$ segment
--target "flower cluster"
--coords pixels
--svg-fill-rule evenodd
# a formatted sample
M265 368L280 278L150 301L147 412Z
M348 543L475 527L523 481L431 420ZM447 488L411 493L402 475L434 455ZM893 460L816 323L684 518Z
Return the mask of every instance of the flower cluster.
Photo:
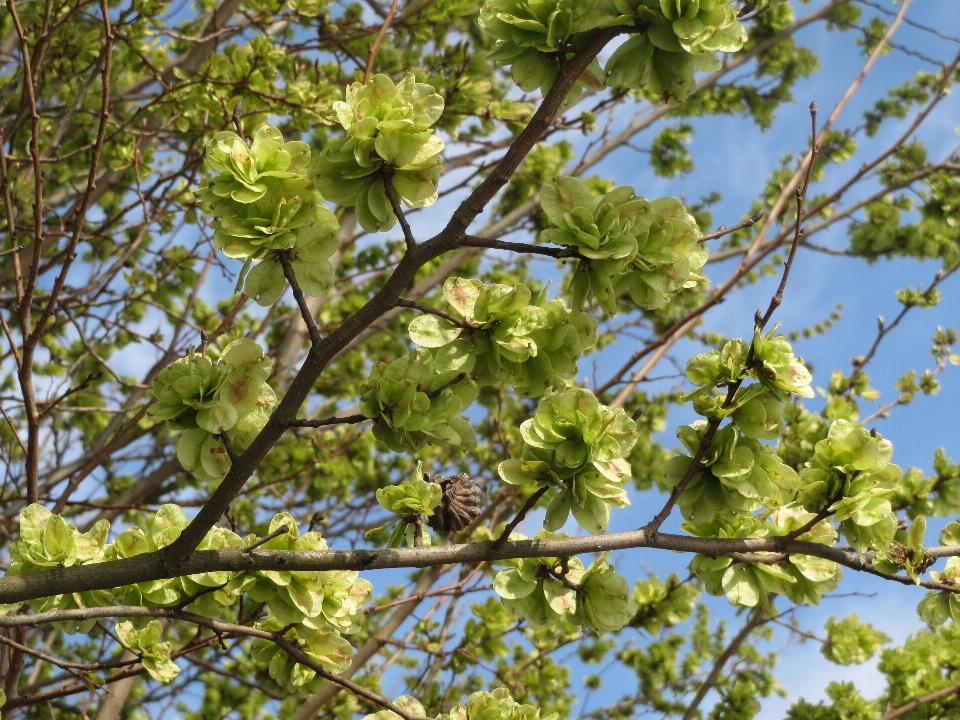
M444 100L430 85L416 82L414 74L409 74L397 85L386 75L378 74L366 84L354 83L347 88L345 101L334 104L337 119L345 131L343 137L332 141L318 156L314 170L318 187L329 200L347 206L355 206L359 223L367 231L389 230L398 222L384 183L389 183L399 199L412 208L426 207L436 202L441 163L439 156L445 145L430 127L442 116Z
M578 558L570 558L565 563L556 558L526 558L508 561L514 566L498 573L494 581L494 589L510 612L535 626L555 625L565 618L586 629L605 631L622 629L636 614L637 605L632 596L628 582L616 573L603 556L595 561L585 570ZM536 538L565 537L542 531L537 534Z
M364 416L374 420L373 429L374 435L392 450L416 452L428 444L442 444L457 445L468 449L476 445L476 438L472 427L466 418L459 415L469 407L477 394L476 384L462 373L437 370L432 354L421 349L410 356L399 358L389 363L379 362L373 366L368 380L360 387L360 409Z
M265 124L256 131L250 146L234 132L218 132L207 145L207 161L218 173L199 190L198 198L214 219L214 244L230 258L242 258L246 261L239 285L245 281L246 292L264 306L274 303L287 287L279 252L286 252L299 286L309 295L320 296L333 283L333 271L328 259L337 248L339 225L306 173L311 156L309 146L302 142L284 142L280 130Z
M840 529L852 546L859 551L884 549L892 542L899 523L890 502L902 475L901 468L891 463L893 446L878 433L856 426L844 419L837 419L831 424L826 438L816 443L814 456L800 474L802 488L796 501L812 513L829 507L836 521L840 522Z
M588 389L569 389L546 397L540 401L535 416L521 424L521 432L524 442L521 458L502 461L497 469L504 482L529 488L547 483L558 488L548 506L544 527L548 530L556 530L563 526L571 511L579 524L590 533L606 531L612 505L620 508L630 504L624 485L631 478L631 468L626 459L639 436L635 422L621 409L611 409L601 404Z
M625 291L637 305L646 309L656 309L668 304L675 293L704 281L697 273L707 261L707 250L699 241L699 227L678 198L662 198L652 201L635 196L632 187L621 187L596 198L583 180L577 178L557 177L544 184L539 198L548 226L539 237L543 241L569 247L580 259L571 281L574 308L581 308L587 296L593 296L609 315L616 314L616 297Z
M524 92L539 88L546 95L557 77L562 59L573 54L591 30L617 24L622 21L618 16L609 14L603 3L591 3L574 0L487 0L481 8L479 26L496 41L490 57L495 62L511 66L513 80ZM574 90L570 102L577 100L584 83L588 83L596 89L602 86L600 66L595 59Z
M604 85L643 89L653 97L675 106L691 95L697 86L693 74L698 70L714 71L721 66L715 52L734 52L742 47L747 38L746 30L737 18L740 9L727 0L602 0L591 2L572 0L487 0L481 9L480 27L496 41L490 56L495 62L512 66L513 79L522 90L529 91L539 88L545 94L552 86L563 60L571 57L598 28L626 26L634 33L613 54L602 71L595 60L574 89L572 100L579 98L579 91L585 84L596 90Z
M489 692L481 691L473 693L466 704L459 704L453 707L449 713L438 715L436 720L556 720L559 714L555 713L540 718L540 710L531 705L517 703L506 688L501 687ZM403 694L392 703L400 709L410 714L423 717L426 712L422 704L418 700ZM400 720L400 715L390 710L383 710L366 716L362 720Z
M585 313L569 311L561 299L546 301L546 290L533 294L526 285L484 284L477 280L451 277L444 284L443 293L455 318L462 321L461 326L432 314L425 314L413 320L408 328L411 339L423 347L434 349L433 359L438 371L467 372L479 385L510 384L523 396L538 397L551 390L566 387L575 377L579 356L596 342L596 322Z
M266 423L276 402L276 395L266 381L272 371L272 361L264 356L262 347L251 339L242 338L231 342L218 353L211 350L206 356L193 352L179 359L159 373L153 383L153 393L157 400L147 411L156 420L166 420L173 429L186 430L177 441L177 456L184 468L202 480L220 481L230 468L230 461L222 437L227 436L237 452L245 449Z

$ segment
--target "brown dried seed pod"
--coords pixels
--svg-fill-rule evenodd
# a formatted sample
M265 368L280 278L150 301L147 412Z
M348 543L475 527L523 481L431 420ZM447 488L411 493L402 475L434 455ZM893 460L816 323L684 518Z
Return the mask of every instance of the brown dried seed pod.
M425 475L426 480L440 484L442 489L442 500L428 521L429 526L436 531L444 533L455 532L463 529L479 516L481 509L481 494L479 486L465 473L461 473L448 479L439 474Z

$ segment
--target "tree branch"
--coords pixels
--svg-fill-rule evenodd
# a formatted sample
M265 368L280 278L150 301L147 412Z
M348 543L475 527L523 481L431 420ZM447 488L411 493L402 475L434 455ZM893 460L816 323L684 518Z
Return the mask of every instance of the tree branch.
M687 708L682 720L692 720L700 704L706 695L716 682L723 668L729 660L740 648L756 628L764 624L767 620L764 606L758 606L751 612L750 616L739 632L716 659L707 677L700 686L693 700Z
M486 562L508 559L569 556L626 549L645 548L697 553L715 557L738 553L780 553L816 556L858 571L870 572L886 579L908 585L915 584L908 576L884 575L874 569L865 555L836 547L779 537L734 539L704 538L639 530L595 536L542 540L507 541L501 544L486 542L415 548L327 551L263 551L244 553L242 548L196 551L174 568L164 561L162 551L114 561L54 569L34 574L0 577L0 604L18 603L47 596L110 588L179 576L221 571L237 572L271 570L300 571L353 570L358 571L392 568L419 568L463 563ZM927 549L928 554L934 558L960 556L960 546ZM921 586L930 589L960 593L960 587L922 581ZM0 627L12 627L32 623L9 617L0 617Z
M512 175L548 126L573 84L608 41L626 30L621 27L598 30L576 55L562 66L553 86L528 124L515 140L498 165L458 208L440 233L406 253L379 292L328 336L312 346L298 374L264 428L230 470L216 490L176 541L162 551L162 561L168 572L173 572L187 560L211 527L217 522L291 421L295 419L300 407L313 388L314 383L328 363L346 346L376 319L394 307L401 294L423 265L460 245L467 227Z

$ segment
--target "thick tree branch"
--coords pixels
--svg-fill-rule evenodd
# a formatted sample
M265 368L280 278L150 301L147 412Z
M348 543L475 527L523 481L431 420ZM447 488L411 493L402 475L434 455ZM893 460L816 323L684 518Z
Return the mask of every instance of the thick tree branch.
M499 544L489 542L447 545L424 548L407 548L318 552L306 551L257 551L246 554L241 547L195 552L174 568L165 562L160 552L115 561L55 569L36 574L0 577L0 604L17 603L46 596L111 588L148 581L209 572L269 570L304 571L348 570L360 571L391 568L418 568L461 563L487 562L506 559L568 556L625 549L646 548L705 554L713 557L739 553L784 553L820 557L859 571L871 572L893 581L912 585L913 581L904 576L886 576L873 569L867 556L855 552L821 544L778 537L735 539L703 538L640 530L593 536L544 540L509 541ZM927 550L931 557L960 556L960 545ZM921 587L959 593L960 588L928 582ZM0 616L0 627L22 624Z

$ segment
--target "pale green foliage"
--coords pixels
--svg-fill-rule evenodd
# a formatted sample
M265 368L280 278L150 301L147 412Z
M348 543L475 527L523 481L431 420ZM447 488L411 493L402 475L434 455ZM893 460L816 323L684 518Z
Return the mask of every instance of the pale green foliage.
M283 638L297 645L313 661L326 668L335 672L344 670L349 666L352 655L352 646L334 630L327 628L316 630L302 625L283 633ZM309 666L299 663L269 640L258 638L252 642L251 656L259 664L266 667L271 678L282 686L294 690L315 691L319 684L316 680L316 671ZM273 632L282 632L287 625L281 621L272 618L258 625L263 629Z
M307 173L310 156L309 146L302 142L284 142L280 130L265 124L256 131L250 148L237 134L230 132L217 133L207 146L207 161L218 173L196 195L214 219L214 244L229 257L247 259L238 286L245 282L246 291L262 305L272 305L283 293L287 283L276 252L291 250L290 261L299 286L309 295L319 296L333 283L333 271L328 259L337 248L337 220L324 204Z
M480 28L496 41L490 59L497 63L511 66L513 80L524 92L539 88L546 95L559 73L559 55L568 54L575 49L590 30L623 23L611 1L579 2L575 0L487 0L481 8L479 19ZM568 99L571 103L577 99L584 83L597 90L602 84L599 64L594 60Z
M105 544L110 524L104 520L98 521L90 531L82 533L72 524L65 521L41 505L31 504L20 513L20 538L10 546L11 565L7 572L11 575L25 575L59 567L68 567L101 561L105 554ZM111 593L104 591L89 591L46 597L28 603L35 612L98 606L110 603ZM86 621L57 623L57 627L68 633L87 632L95 625L95 619Z
M868 623L861 623L857 613L838 621L834 615L826 622L827 642L823 644L821 650L825 657L839 665L861 664L872 658L883 644L889 643L891 639Z
M566 388L575 378L579 356L596 343L596 321L585 313L569 311L562 299L546 300L546 289L533 294L526 285L485 284L477 280L452 277L444 282L443 294L454 316L471 326L467 330L442 317L426 314L414 319L409 326L410 339L423 347L434 349L433 362L438 372L464 372L480 385L511 384L522 396L539 397L548 391Z
M690 569L704 584L704 589L711 595L724 595L733 603L748 606L767 605L770 599L768 593L783 595L796 604L818 604L824 594L836 589L842 576L840 567L834 562L813 556L791 555L785 561L746 563L738 562L728 557L712 558L698 554L691 562ZM802 528L816 516L793 507L785 507L778 510L766 521L749 516L725 520L718 517L707 523L697 525L687 522L682 526L693 534L703 537L729 538L783 536ZM830 523L820 522L799 538L828 545L836 541L836 532Z
M787 720L874 720L883 714L882 706L877 702L869 702L860 693L854 684L850 682L839 682L833 681L828 684L825 690L828 702L821 702L816 705L812 705L802 698L788 711Z
M172 428L185 431L177 441L177 456L184 468L200 479L217 481L230 469L230 460L222 441L222 435L226 435L238 452L244 450L265 425L276 402L276 395L266 380L271 375L272 361L264 356L262 347L251 339L242 338L231 342L213 357L192 352L161 371L153 382L153 393L157 400L148 410L149 415L158 420L167 420Z
M682 50L695 55L717 51L732 52L740 49L747 38L746 30L737 19L739 9L726 0L641 0L641 6L656 8L657 4L663 16L654 19L647 32L648 36L654 45L666 51L675 52Z
M504 482L528 488L547 483L558 488L549 505L544 525L547 530L556 530L563 526L571 510L578 523L591 533L605 532L609 519L611 506L624 507L630 503L624 486L631 476L631 469L626 459L639 436L635 424L621 408L612 409L602 405L590 391L585 389L572 389L545 397L540 402L534 417L523 422L520 428L524 443L521 458L504 460L497 469Z
M588 296L593 296L608 315L617 313L617 296L626 290L636 305L646 309L662 308L682 289L694 287L706 280L697 274L707 260L708 250L698 240L700 232L694 219L677 198L661 198L651 202L635 195L632 187L622 187L595 198L585 182L577 178L557 177L543 185L540 196L541 207L551 226L540 234L541 241L567 246L581 258L572 276L570 288L575 308L580 308Z
M347 88L345 102L334 103L336 118L345 131L342 138L332 140L318 157L314 169L318 187L329 200L347 206L356 206L357 218L362 227L371 232L393 228L397 220L383 183L390 182L398 197L410 208L428 207L436 201L441 165L439 155L445 144L430 128L441 116L445 102L430 85L416 82L414 74L409 74L397 85L385 74L373 75L368 84L354 83Z
M677 105L687 99L696 90L695 71L715 71L721 67L715 52L733 52L740 49L748 37L737 17L739 8L724 0L617 0L617 8L646 29L645 33L633 35L616 50L605 66L607 85L643 89L652 96L671 105Z
M513 568L499 572L494 581L494 589L510 612L535 626L547 626L556 624L564 618L586 629L604 631L621 629L632 619L638 608L631 595L629 585L605 560L605 555L596 560L585 570L578 558L570 558L565 564L557 558L534 558L509 561ZM566 537L541 530L535 538Z
M689 620L694 610L694 606L700 594L695 583L681 582L677 574L671 574L664 583L655 575L651 575L647 579L638 581L633 592L633 599L638 608L635 616L629 625L643 628L654 636L665 628L670 628Z
M152 620L139 627L132 621L125 621L115 624L115 631L123 646L137 652L144 667L151 677L161 682L170 682L175 679L180 670L171 659L171 643L161 641L163 631L160 621Z
M753 345L754 356L749 368L750 374L772 390L782 398L792 394L808 398L814 397L814 392L810 385L812 378L801 358L797 358L793 355L792 348L784 336L775 334L779 326L778 324L764 336L759 329L756 330Z
M558 74L561 58L570 57L597 28L624 26L624 31L636 33L620 46L607 63L604 76L595 60L580 79L567 101L576 101L584 85L596 90L604 84L646 90L653 96L676 106L695 91L694 71L716 71L721 65L714 52L732 52L740 49L747 38L746 31L737 19L738 8L725 0L601 0L589 3L572 0L487 0L480 13L480 27L497 41L489 58L500 64L511 65L512 77L521 89L529 91L539 88L546 95Z
M438 720L556 720L557 712L540 718L540 709L530 705L517 703L506 688L498 688L489 692L483 691L472 693L466 705L460 704L451 709L449 713L438 716Z
M353 654L351 646L341 635L356 633L363 627L363 605L369 601L373 586L353 571L256 571L235 573L218 571L145 582L109 590L53 596L28 603L36 611L110 605L119 601L127 605L177 607L190 600L189 610L212 616L220 615L244 595L267 606L268 617L257 626L274 632L286 628L288 638L298 639L304 652L319 663L336 671L347 667ZM131 526L118 535L113 543L105 544L110 524L103 519L86 535L41 506L31 504L20 513L21 537L10 547L14 563L8 574L17 575L41 571L52 566L66 566L134 557L161 549L174 542L189 522L180 507L166 503L143 527ZM142 653L145 666L153 677L169 683L178 670L170 660L170 644L161 641L161 626L156 620L144 625L135 621L118 624L118 633L125 646ZM319 532L299 534L296 522L288 513L279 513L270 522L269 533L284 525L288 530L260 546L267 550L324 551L328 549ZM258 654L278 682L299 687L314 677L315 671L295 663L268 641L262 641ZM243 539L223 527L213 527L196 549L211 550L244 546L258 541L256 535ZM69 632L88 632L97 620L61 624L57 626Z
M814 397L814 392L810 385L812 377L800 358L794 356L790 344L783 335L775 335L776 327L764 335L757 329L752 347L741 339L729 340L722 349L694 356L688 361L686 371L688 379L700 388L697 392L703 392L718 384L734 382L749 377L755 378L772 392L775 397L782 401L792 394L808 398ZM757 395L750 394L741 397L739 402L743 402ZM706 411L700 414L711 416Z
M846 420L838 419L831 424L826 438L816 443L814 456L801 472L802 488L796 501L811 512L817 512L828 506L834 510L834 520L841 522L840 529L852 546L859 550L884 548L892 541L898 523L889 499L902 474L900 468L890 462L893 450L892 444L877 433L853 425Z
M602 632L619 630L627 624L637 611L637 605L631 595L629 583L622 577L616 574L615 569L605 561L605 554L589 565L580 582L580 588L577 594L577 605L573 620L583 627Z
M772 447L746 436L732 423L720 429L714 436L709 447L701 458L700 467L680 494L679 505L685 518L695 523L703 523L718 515L729 518L765 507L775 508L791 502L800 486L798 474L780 458ZM691 425L679 427L676 434L690 454L679 454L667 462L664 468L664 477L668 487L676 486L686 474L695 453L706 433L707 425L706 421L697 421Z
M960 598L955 593L947 592L934 592L929 594L918 604L917 611L923 621L932 626L942 625L947 619L960 620ZM934 571L930 572L931 579L936 582L955 585L960 583L960 557L951 557L947 561L942 572Z
M516 616L521 617L534 626L554 625L564 617L573 614L577 607L577 592L563 584L561 577L573 585L579 583L584 573L583 565L578 558L570 558L564 575L558 558L525 558L509 562L514 568L499 572L494 581L494 589L503 600L504 606ZM565 537L541 530L535 538Z
M372 369L369 378L360 388L360 409L365 416L374 420L373 430L375 437L397 452L415 452L429 444L443 444L458 445L467 449L476 445L475 433L469 422L459 415L471 404L477 393L476 383L456 370L438 371L431 352L420 350L406 357L399 358L389 363L377 362Z
M218 587L228 583L232 575L227 572L212 572L145 582L119 589L115 592L128 604L151 606L175 606L184 599L202 593L196 601L196 608L207 612L218 613L235 602L235 594L230 589ZM182 509L175 504L165 504L160 507L152 518L148 518L141 526L135 525L126 529L115 538L114 542L105 548L104 557L109 560L129 558L165 548L177 539L189 522ZM208 532L198 548L210 550L244 546L244 540L225 528L215 527ZM219 588L211 592L210 588Z
M696 88L695 72L700 71L712 72L720 68L720 60L711 53L693 55L686 52L671 52L658 47L645 35L639 34L631 37L618 47L605 65L606 84L611 87L623 87L645 91L672 106L678 105L691 96Z
M423 716L425 715L425 710L420 702L411 696L403 695L396 699L392 704L412 714ZM400 720L400 716L389 710L382 710L378 712L364 716L363 720Z
M441 485L428 479L422 469L422 463L418 462L413 478L393 486L388 486L377 490L376 497L379 504L386 510L399 516L399 520L388 542L388 547L397 547L405 536L410 546L415 544L413 529L408 527L419 516L434 516L434 511L440 504L443 494ZM368 531L367 538L390 526L389 524ZM431 544L429 533L422 533L423 544L427 546Z
M378 503L388 511L403 516L422 514L432 515L434 510L440 502L442 495L442 490L439 484L425 480L421 471L412 479L396 485L378 489L376 495Z

